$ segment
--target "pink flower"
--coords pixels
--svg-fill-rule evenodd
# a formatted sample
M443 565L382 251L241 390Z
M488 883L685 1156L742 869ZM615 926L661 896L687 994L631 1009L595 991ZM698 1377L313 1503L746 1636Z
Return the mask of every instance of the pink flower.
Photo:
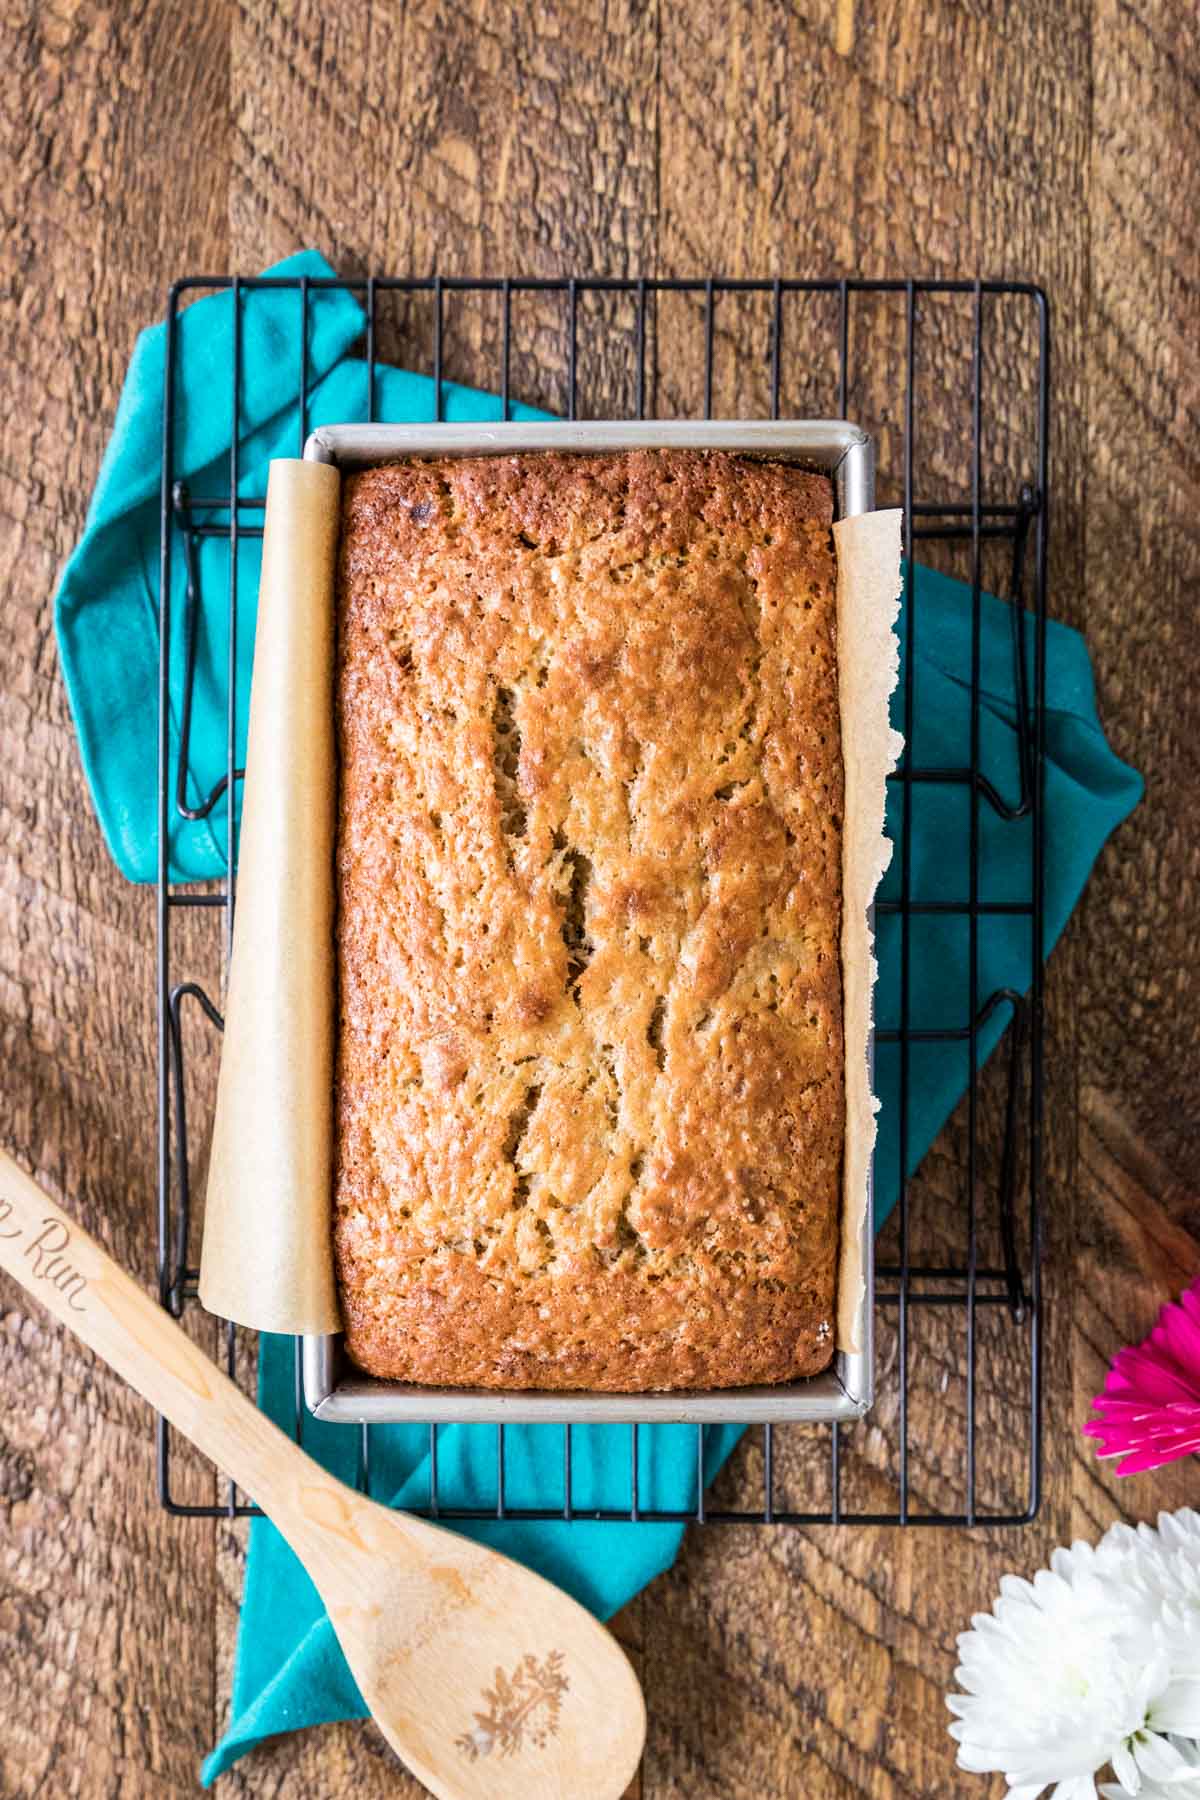
M1099 1440L1101 1456L1122 1456L1116 1472L1121 1476L1145 1471L1200 1450L1200 1277L1196 1278L1175 1303L1166 1303L1152 1332L1141 1344L1118 1351L1102 1392L1093 1403L1099 1415L1083 1426L1084 1433Z

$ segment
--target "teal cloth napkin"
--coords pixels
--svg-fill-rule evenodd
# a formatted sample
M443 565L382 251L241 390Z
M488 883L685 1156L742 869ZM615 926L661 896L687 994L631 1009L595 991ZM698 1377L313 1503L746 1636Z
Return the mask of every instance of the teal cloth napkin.
M62 574L55 612L60 654L96 810L115 861L130 880L154 880L158 847L154 736L158 679L159 475L166 331L159 325L139 337L81 541ZM251 1535L229 1731L203 1770L208 1783L262 1737L364 1711L314 1590L273 1527L256 1519ZM1046 649L1047 746L1044 952L1057 940L1106 837L1139 801L1142 780L1110 752L1097 721L1089 657L1079 634L1051 622ZM675 1558L683 1525L576 1522L462 1522L457 1527L537 1568L606 1618ZM905 658L911 613L915 726L911 751L918 765L963 767L969 759L972 605L968 586L916 565L899 630ZM297 293L259 289L243 296L242 384L238 407L239 494L263 496L270 457L301 452L296 335L301 308ZM196 497L226 499L230 491L232 299L227 292L194 303L179 318L175 473ZM187 792L195 806L225 772L227 544L211 537L200 542L200 614ZM351 294L313 291L309 344L309 425L367 417L367 368L355 355L365 318ZM1019 794L1013 609L987 593L980 597L981 768L1008 802ZM969 877L968 796L958 787L920 784L913 789L912 892L917 900L966 901ZM969 939L965 917L917 914L910 923L912 1022L916 1029L965 1028ZM969 1045L911 1045L907 1165L911 1174L967 1086ZM577 1512L629 1506L631 1438L625 1427L577 1427L573 1433L573 1502ZM696 1436L690 1427L658 1426L640 1431L639 1498L645 1509L686 1512L696 1503ZM514 1508L562 1506L562 1429L514 1426L506 1434L505 1500ZM1032 841L1029 819L1005 822L984 802L980 811L981 900L1000 903L1028 897ZM438 1489L444 1507L495 1495L496 1439L491 1427L446 1427L438 1432ZM372 1432L371 1491L400 1505L424 1505L429 1497L429 1430L392 1426ZM978 926L978 995L1030 986L1034 947L1028 918L985 913ZM881 1111L875 1214L881 1223L895 1203L900 1180L899 1047L881 1042L876 1051ZM225 871L225 796L205 821L171 820L170 867L175 881L213 880ZM261 545L242 538L238 552L237 680L242 759ZM378 365L375 412L384 419L431 419L436 411L431 380ZM293 1412L291 1341L263 1339L258 1394L264 1410L287 1427ZM885 1031L899 1024L900 919L880 912L877 1023ZM354 1479L358 1433L306 1420L305 1445L333 1471ZM177 541L172 571L171 697L183 690L185 564ZM498 398L443 383L443 418L500 418ZM735 1427L705 1433L704 1478L710 1479L738 1439ZM331 272L321 257L306 251L267 273L318 278ZM1009 1019L1002 1004L977 1032L978 1060L989 1056ZM888 831L899 842L903 793L891 785ZM898 856L880 893L883 900L899 895ZM176 764L179 717L173 715L171 768ZM1032 685L1033 630L1023 652ZM514 406L516 417L547 416Z

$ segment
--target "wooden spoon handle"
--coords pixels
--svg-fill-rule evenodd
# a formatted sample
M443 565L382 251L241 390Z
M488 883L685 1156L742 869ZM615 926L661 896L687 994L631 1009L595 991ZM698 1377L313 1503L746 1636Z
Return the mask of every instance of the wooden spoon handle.
M0 1266L90 1347L287 1529L295 1521L297 1480L309 1489L325 1484L335 1493L341 1490L225 1376L169 1316L7 1153L0 1149Z

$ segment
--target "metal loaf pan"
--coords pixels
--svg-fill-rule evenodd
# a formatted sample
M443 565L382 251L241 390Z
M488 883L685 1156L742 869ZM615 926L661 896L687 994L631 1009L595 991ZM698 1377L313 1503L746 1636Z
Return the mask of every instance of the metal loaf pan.
M873 1400L873 1229L870 1196L859 1234L864 1287L856 1321L857 1352L838 1351L830 1368L818 1377L782 1386L645 1394L432 1388L386 1382L361 1374L349 1360L340 1335L307 1335L303 1340L303 1386L307 1408L321 1420L345 1422L744 1422L828 1422L862 1417ZM399 425L357 424L319 427L307 440L304 458L353 469L406 457L490 455L537 451L600 453L639 448L719 449L784 460L831 473L837 518L870 512L874 503L874 448L869 435L846 421L649 421Z

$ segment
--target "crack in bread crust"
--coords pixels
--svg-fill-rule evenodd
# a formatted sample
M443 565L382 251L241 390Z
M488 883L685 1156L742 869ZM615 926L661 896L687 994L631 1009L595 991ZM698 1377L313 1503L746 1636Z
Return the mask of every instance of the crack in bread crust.
M386 1378L440 1385L646 1390L778 1382L817 1372L831 1358L844 1117L840 945L842 771L837 691L832 496L826 477L717 452L640 451L610 456L541 455L408 461L347 477L339 558L337 712L341 757L337 940L339 999L335 1245L349 1351L361 1367Z

